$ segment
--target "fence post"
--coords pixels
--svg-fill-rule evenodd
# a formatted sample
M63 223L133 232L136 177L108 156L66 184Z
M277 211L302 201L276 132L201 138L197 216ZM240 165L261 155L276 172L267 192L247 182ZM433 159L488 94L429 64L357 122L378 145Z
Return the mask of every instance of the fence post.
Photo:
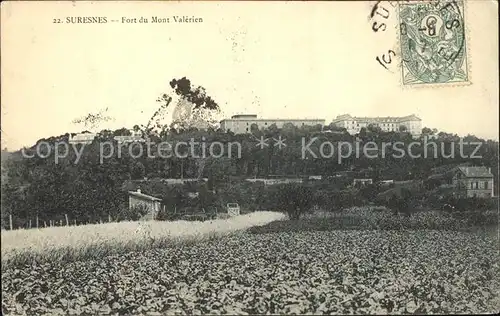
M31 229L32 225L32 221L30 218L29 223L29 229Z
M12 216L10 213L9 218L10 230L13 230L13 225Z
M109 213L108 216L108 222L111 222L111 217Z
M69 223L68 216L69 215L65 214L66 224L66 226L69 226Z
M63 221L61 219L59 222L61 227L62 225L63 227Z
M103 223L101 217L99 220L100 225L101 224Z
M38 230L39 227L39 218L37 215L36 220L36 226Z
M74 221L74 226L78 225L76 223L76 218Z

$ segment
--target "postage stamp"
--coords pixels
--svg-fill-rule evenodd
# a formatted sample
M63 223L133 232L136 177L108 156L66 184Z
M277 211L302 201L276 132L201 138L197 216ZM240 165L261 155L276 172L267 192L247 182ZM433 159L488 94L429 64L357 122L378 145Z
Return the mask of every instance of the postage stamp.
M466 37L465 30L464 5L463 0L443 0L421 1L399 1L399 20L402 81L404 85L460 83L469 81L467 62Z

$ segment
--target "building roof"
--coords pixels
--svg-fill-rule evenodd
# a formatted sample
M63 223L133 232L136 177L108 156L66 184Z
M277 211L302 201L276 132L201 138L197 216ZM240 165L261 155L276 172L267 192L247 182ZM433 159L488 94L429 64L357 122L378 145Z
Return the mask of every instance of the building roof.
M247 118L255 118L253 119L257 118L257 115L255 114L237 114L239 115L234 115L231 117L232 119Z
M385 117L354 117L348 114L347 114L342 115L337 116L337 118L333 120L333 122L337 122L347 120L353 120L361 122L396 122L394 123L408 121L412 120L417 121L421 121L421 119L415 115L413 114L407 116L399 117L389 117L391 116Z
M149 195L144 194L139 191L129 191L129 195L130 195L143 200L154 201L160 201L163 200Z
M422 121L421 119L414 114L412 114L407 116L401 117L400 116L401 121L407 121L411 120L416 121Z
M221 120L221 122L228 121L280 121L289 122L300 121L298 122L305 121L316 122L321 121L324 125L325 119L308 119L306 118L302 119L298 118L294 119L268 118L241 118L233 119L235 118L231 118L229 119L225 119Z
M80 140L84 141L91 140L96 139L94 138L98 135L94 133L80 133L78 134L77 134L72 135L71 133L69 139L72 140Z
M458 170L464 174L466 178L483 178L481 177L488 178L492 178L493 176L490 170L486 167L469 167L463 166L465 167L460 166L462 167L458 167Z

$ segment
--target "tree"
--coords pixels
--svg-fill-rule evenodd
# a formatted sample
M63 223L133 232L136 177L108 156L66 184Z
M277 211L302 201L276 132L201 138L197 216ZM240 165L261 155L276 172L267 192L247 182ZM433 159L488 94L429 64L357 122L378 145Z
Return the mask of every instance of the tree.
M124 127L120 129L114 131L113 134L115 136L130 136L132 135L131 131L127 128Z
M196 87L192 87L190 80L185 77L179 79L175 79L171 80L170 85L172 89L174 89L175 93L195 105L195 108L203 108L213 110L219 109L219 105L209 96L206 93L206 89L200 86Z
M438 130L435 128L432 129L427 127L423 127L425 128L422 128L421 134L426 136L435 135L437 134Z
M140 126L136 124L135 126L134 124L133 130L136 134L137 133L141 131L141 130Z
M145 168L144 164L139 161L135 163L131 171L131 176L133 180L141 180L144 178L145 174Z
M298 220L300 216L309 211L312 207L314 203L313 196L313 191L308 187L302 185L296 184L285 184L280 186L277 200L279 208L286 212L291 220Z
M375 184L369 184L362 187L359 192L362 198L363 197L366 201L373 202L376 197L379 191L379 187Z
M347 133L347 129L343 127L338 126L334 123L333 122L324 128L324 130L328 130L334 132L336 132Z
M402 132L406 132L407 131L407 127L404 125L400 125L399 127L399 131Z
M376 134L380 134L382 131L382 130L378 125L370 124L367 126L367 130L372 133Z
M257 133L259 130L259 128L257 124L253 123L250 128L250 129L252 133L253 134Z
M173 123L177 129L187 129L191 127L206 128L215 127L219 120L218 115L220 112L220 108L216 101L212 99L212 97L208 95L205 88L201 86L192 86L191 81L185 77L171 80L170 85L174 92L179 98L173 114Z

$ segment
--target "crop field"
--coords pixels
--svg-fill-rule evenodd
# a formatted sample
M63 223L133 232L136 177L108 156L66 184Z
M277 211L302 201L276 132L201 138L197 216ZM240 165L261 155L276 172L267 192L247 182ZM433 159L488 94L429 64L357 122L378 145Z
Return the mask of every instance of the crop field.
M282 213L272 212L257 212L226 219L221 219L203 222L185 221L168 222L164 221L138 222L124 222L78 226L53 227L40 229L1 231L1 238L2 242L1 253L2 266L16 265L35 261L40 262L59 260L67 261L94 258L99 258L106 255L165 246L173 244L193 242L214 237L241 230L262 225L286 218Z
M259 234L241 231L215 239L208 239L188 244L178 243L148 250L105 256L96 261L92 259L69 262L55 261L25 266L10 266L2 272L2 309L4 314L35 314L40 315L75 314L140 314L144 315L183 314L335 314L478 313L499 311L499 264L498 241L488 236L464 232L442 232L430 230L410 231L347 230L343 231L300 231Z

